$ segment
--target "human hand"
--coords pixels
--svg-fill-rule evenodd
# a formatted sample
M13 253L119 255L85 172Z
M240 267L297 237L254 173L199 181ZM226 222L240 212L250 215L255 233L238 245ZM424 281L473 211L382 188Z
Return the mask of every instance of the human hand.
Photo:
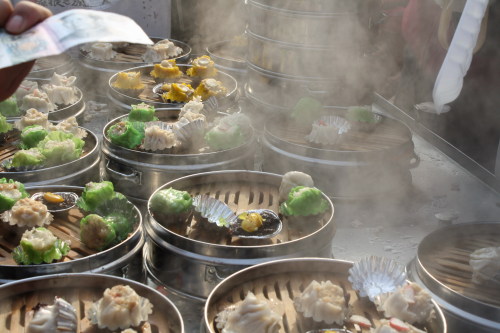
M9 0L0 0L0 28L4 28L8 33L15 34L19 34L29 29L52 15L51 11L44 7L29 1L21 1L14 7ZM0 101L4 100L12 95L23 80L30 71L35 61L31 61L9 67L0 69L0 81L2 85L0 89Z

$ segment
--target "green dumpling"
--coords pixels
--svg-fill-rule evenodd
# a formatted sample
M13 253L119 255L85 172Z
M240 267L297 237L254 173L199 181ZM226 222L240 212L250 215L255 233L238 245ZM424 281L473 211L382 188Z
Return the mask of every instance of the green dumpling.
M295 122L303 124L311 124L314 120L318 119L323 111L323 105L317 100L313 98L309 97L302 97L297 103L294 107L292 112L291 117Z
M29 265L34 264L51 263L56 260L59 260L69 252L70 248L69 244L59 239L53 235L51 231L43 227L37 227L39 228L34 228L23 233L19 246L16 247L13 252L13 259L19 264Z
M9 122L8 124L6 117L1 114L0 115L0 134L9 132L13 127Z
M27 193L23 184L17 181L11 179L1 178L0 181L0 211L10 210L14 204L19 200L23 198L29 197L29 194Z
M234 125L228 126L224 124L219 125L214 127L205 134L205 140L211 149L216 150L222 150L234 148L239 146L243 144L245 140L245 136L241 129L239 125Z
M21 115L21 112L18 106L16 97L14 95L1 102L0 103L0 112L3 116L8 117L16 117Z
M178 214L188 212L192 209L192 198L190 194L185 191L181 191L171 188L168 189L160 190L154 194L150 201L150 206L152 210L158 213L169 214Z
M375 123L377 122L377 118L375 114L371 111L371 107L367 106L366 107L360 106L355 106L353 107L349 107L346 114L346 118L351 121L365 123Z
M81 156L85 142L81 139L70 133L59 131L50 131L45 138L38 143L37 147L46 158L46 163L50 165L65 163L76 160Z
M116 233L114 228L111 222L100 216L96 214L90 214L83 218L80 222L80 236L81 240L88 248L100 251L105 249L109 247L116 242Z
M48 132L45 128L40 125L32 125L24 128L21 133L22 148L25 149L36 147L40 141L44 139L48 134Z
M38 148L32 148L27 150L20 150L16 152L13 156L11 163L11 167L17 168L22 167L29 167L40 166L44 164L46 160L46 156L42 154Z
M110 127L107 132L107 135L111 141L113 143L126 148L132 149L140 145L145 136L144 129L144 123L123 121L115 124Z
M301 186L296 186L290 192L286 201L280 205L280 212L286 216L306 216L319 214L325 212L329 206L328 202L324 199L321 191L316 188Z
M114 189L113 183L109 181L103 181L101 182L91 182L86 185L83 192L81 196L77 202L78 207L86 211L94 211L101 205L115 197L116 193Z
M146 122L155 121L159 119L155 116L155 108L145 103L141 103L136 105L132 105L131 110L128 116L128 120L131 122Z

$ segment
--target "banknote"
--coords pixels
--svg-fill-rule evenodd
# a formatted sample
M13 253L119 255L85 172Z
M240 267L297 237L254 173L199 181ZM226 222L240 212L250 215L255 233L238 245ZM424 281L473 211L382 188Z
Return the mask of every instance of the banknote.
M24 33L17 35L8 34L4 29L0 29L0 69L20 63L62 53L70 48L83 43L100 42L126 42L142 44L154 44L147 35L137 23L130 18L119 14L83 9L74 9L60 13L49 18Z

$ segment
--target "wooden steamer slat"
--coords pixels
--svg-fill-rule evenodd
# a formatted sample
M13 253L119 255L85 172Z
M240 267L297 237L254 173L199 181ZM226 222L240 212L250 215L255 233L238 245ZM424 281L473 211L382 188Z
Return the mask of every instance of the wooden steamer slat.
M273 311L282 317L280 333L305 333L297 326L297 314L293 304L294 298L300 295L312 280L321 281L329 280L333 283L338 285L342 288L349 299L350 314L356 314L361 315L369 319L373 326L380 325L380 319L384 318L376 309L375 305L366 298L359 298L357 294L351 287L346 275L337 273L319 273L291 271L286 273L271 274L254 279L228 291L216 302L211 304L215 309L214 313L218 313L229 307L238 306L246 296L249 291L253 292L258 299L267 301ZM345 327L353 332L366 333L370 333L370 328L361 328L361 330L356 330L353 324L346 321L343 326L332 324L330 328L340 328ZM221 332L216 328L215 318L209 318L211 321L211 329L215 332Z

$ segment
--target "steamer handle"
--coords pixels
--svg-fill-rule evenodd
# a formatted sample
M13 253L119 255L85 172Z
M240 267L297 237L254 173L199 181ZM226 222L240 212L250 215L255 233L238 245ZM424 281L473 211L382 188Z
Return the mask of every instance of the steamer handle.
M112 169L110 165L111 160L108 159L106 165L106 169L109 173L113 174L115 178L118 178L118 180L122 180L129 181L136 184L141 185L141 181L142 177L141 176L141 172L132 169L132 173L128 174L125 174Z

